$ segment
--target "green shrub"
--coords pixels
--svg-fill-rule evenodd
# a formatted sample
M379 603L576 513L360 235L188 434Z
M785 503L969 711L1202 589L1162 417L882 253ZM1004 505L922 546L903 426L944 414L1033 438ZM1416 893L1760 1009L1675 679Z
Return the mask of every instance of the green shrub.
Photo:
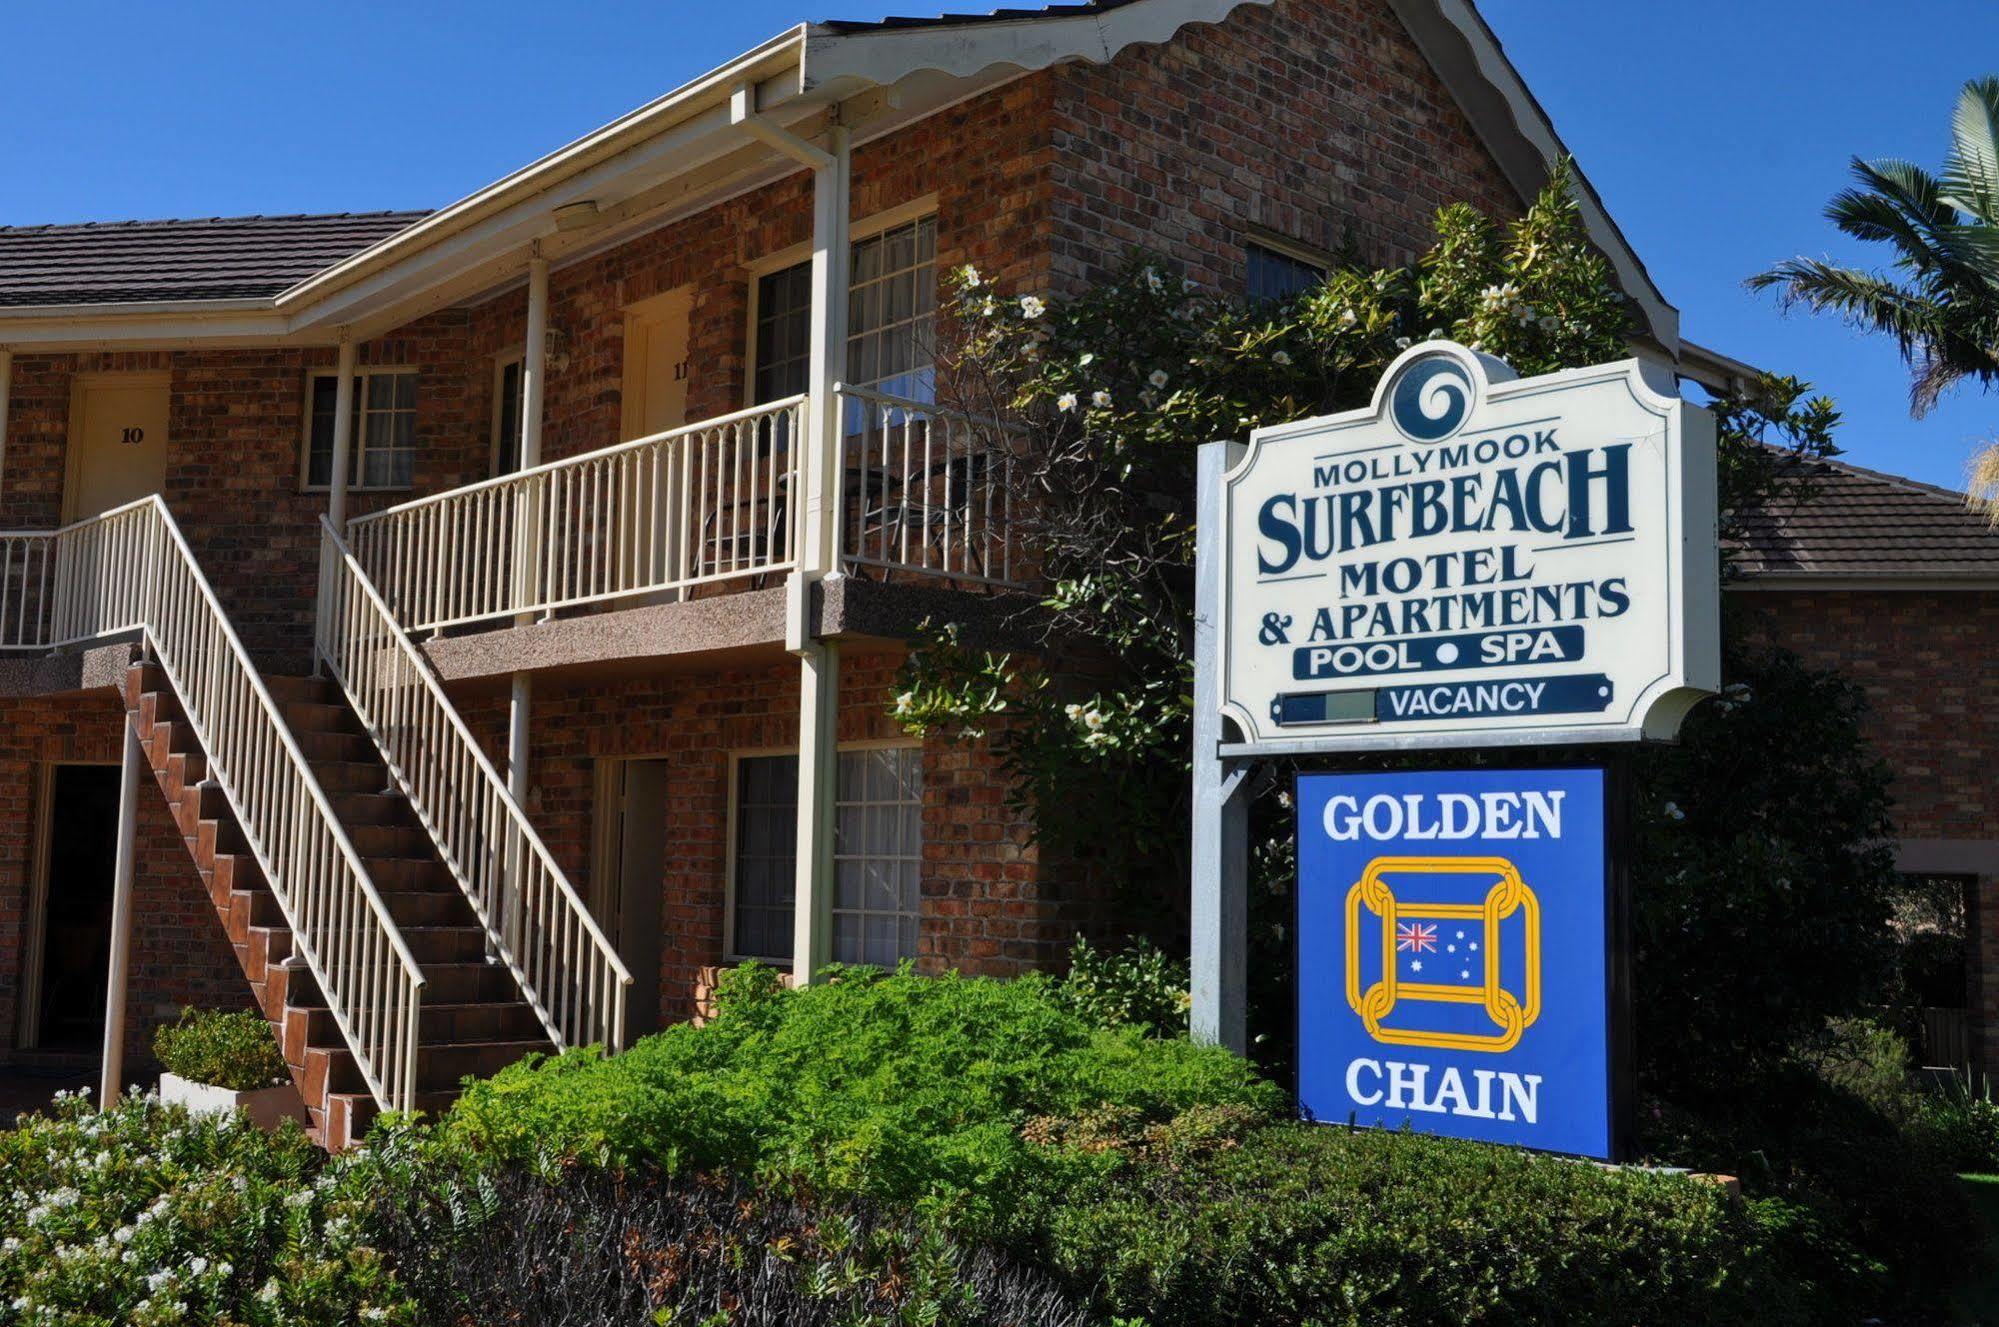
M1616 1171L1511 1150L1414 1135L1286 1123L1252 1129L1233 1143L1209 1144L1069 1196L1050 1222L1049 1258L1074 1284L1099 1286L1099 1300L1110 1312L1139 1315L1152 1327L1221 1327L1232 1324L1380 1327L1389 1324L1781 1324L1808 1320L1796 1297L1772 1277L1756 1215L1713 1186L1670 1175Z
M1162 1036L1183 1035L1187 1032L1190 1003L1188 963L1171 959L1149 940L1140 936L1119 950L1099 950L1079 934L1071 948L1069 972L1054 989L1058 1003L1094 1025L1105 1028L1130 1026Z
M1907 1041L1894 1030L1872 1019L1852 1017L1831 1019L1822 1033L1800 1045L1795 1055L1833 1087L1848 1092L1885 1117L1898 1121L1909 1116L1917 1098L1911 1079L1912 1059Z
M1916 1093L1909 1129L1947 1168L1954 1172L1983 1173L1999 1172L1999 1104L1992 1099L1990 1083L1976 1084L1966 1075L1958 1071L1934 1091Z
M710 1024L669 1028L612 1060L587 1051L516 1065L470 1088L446 1121L455 1136L504 1157L528 1161L547 1152L615 1165L650 1164L669 1172L720 1170L787 1183L806 1191L906 1204L948 1217L962 1231L980 1235L1016 1228L1040 1199L1111 1161L1085 1149L1038 1146L1019 1127L1031 1117L1075 1118L1110 1107L1155 1122L1196 1106L1234 1106L1265 1116L1278 1109L1283 1095L1243 1061L1216 1048L1144 1036L1134 1028L1099 1029L1061 1005L1044 976L1002 981L848 969L802 991L781 990L767 971L751 967L728 975Z
M494 1165L442 1145L429 1130L378 1129L369 1142L378 1202L371 1224L379 1244L433 1327L482 1327L486 1324L780 1324L791 1327L1087 1327L1092 1319L1048 1277L991 1249L959 1247L936 1230L885 1212L791 1201L722 1178L562 1166L545 1173L509 1163Z
M236 1092L249 1092L288 1081L288 1072L269 1025L259 1014L247 1010L228 1012L187 1007L174 1024L161 1026L154 1035L154 1052L163 1068L183 1079Z
M68 1327L151 1327L157 1324L228 1324L232 1327L341 1327L360 1322L417 1323L414 1308L364 1237L361 1220L372 1200L293 1125L266 1134L232 1113L196 1114L133 1095L98 1113L84 1097L59 1096L50 1114L24 1115L12 1132L0 1133L0 1303L13 1311L7 1321L63 1323Z
M1960 1186L1919 1133L1847 1090L1827 1082L1812 1066L1795 1061L1767 1069L1744 1069L1730 1094L1687 1105L1659 1102L1643 1114L1646 1148L1655 1156L1698 1169L1737 1174L1750 1198L1782 1205L1773 1211L1771 1255L1786 1266L1788 1279L1823 1300L1897 1320L1934 1321L1942 1295L1977 1269L1983 1258L1981 1227Z

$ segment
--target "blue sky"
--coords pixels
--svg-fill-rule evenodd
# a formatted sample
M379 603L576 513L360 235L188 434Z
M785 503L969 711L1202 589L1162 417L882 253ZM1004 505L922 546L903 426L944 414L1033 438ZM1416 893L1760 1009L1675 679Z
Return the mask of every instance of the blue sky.
M19 6L9 12L7 73L0 80L0 223L432 206L454 199L803 18L986 10L999 0L803 0L655 0L571 6L516 3L349 4L335 6L189 3ZM1956 487L1972 445L1999 430L1999 397L1964 389L1920 423L1907 417L1906 375L1891 345L1743 291L1743 277L1799 251L1865 261L1870 255L1838 238L1819 215L1853 154L1940 161L1955 91L1968 77L1999 71L1999 7L1988 0L1925 0L1917 23L1875 0L1682 0L1669 6L1582 0L1483 0L1482 8L1696 340L1741 358L1811 379L1839 399L1848 420L1841 439L1853 461Z

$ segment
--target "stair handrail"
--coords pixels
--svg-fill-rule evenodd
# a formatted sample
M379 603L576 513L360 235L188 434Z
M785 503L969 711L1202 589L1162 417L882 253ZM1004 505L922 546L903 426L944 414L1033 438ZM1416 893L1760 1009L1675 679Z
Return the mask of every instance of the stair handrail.
M57 574L48 618L51 647L136 631L166 674L206 759L207 774L221 789L293 936L295 951L313 977L373 1097L384 1109L414 1110L417 1081L417 1048L424 977L296 739L162 498L154 494L55 530Z
M322 552L315 648L379 747L384 760L484 927L493 952L506 964L558 1049L597 1043L613 1051L622 1049L631 974L449 698L429 661L410 637L341 535L321 517Z

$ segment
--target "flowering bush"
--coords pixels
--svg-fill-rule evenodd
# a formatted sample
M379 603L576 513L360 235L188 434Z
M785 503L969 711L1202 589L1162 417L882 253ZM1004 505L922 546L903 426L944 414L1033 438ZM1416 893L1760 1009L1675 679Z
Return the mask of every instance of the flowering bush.
M9 1322L87 1327L146 1327L185 1323L228 1323L254 1327L343 1327L357 1323L415 1323L412 1306L364 1235L369 1189L324 1156L295 1125L269 1135L233 1113L195 1114L133 1094L100 1113L81 1095L59 1095L49 1113L23 1116L15 1130L0 1135L0 1300Z
M174 1024L160 1026L154 1037L155 1054L164 1069L188 1081L223 1088L233 1092L249 1092L288 1081L288 1072L268 1023L258 1014L247 1010L227 1012L188 1007Z
M950 316L938 355L940 396L975 417L1016 422L1030 439L1011 510L1019 542L1039 559L1043 597L1017 624L1037 648L1013 653L974 648L948 628L921 639L904 666L893 714L910 732L993 739L1043 843L1099 865L1102 874L1148 899L1184 879L1188 816L1193 546L1190 510L1198 445L1266 425L1365 405L1386 364L1417 340L1449 338L1502 358L1524 376L1627 356L1631 315L1607 262L1590 244L1564 168L1522 217L1503 226L1463 204L1439 212L1434 247L1410 268L1342 264L1319 285L1284 302L1249 303L1206 292L1174 274L1164 260L1136 253L1118 274L1069 298L1004 294L969 266L950 275ZM1795 380L1769 378L1744 399L1717 403L1724 505L1739 506L1782 481L1782 457L1827 453L1836 411Z

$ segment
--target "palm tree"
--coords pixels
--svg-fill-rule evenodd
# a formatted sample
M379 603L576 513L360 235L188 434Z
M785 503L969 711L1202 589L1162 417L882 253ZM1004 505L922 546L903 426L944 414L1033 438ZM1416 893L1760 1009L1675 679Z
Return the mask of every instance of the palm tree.
M1777 288L1785 301L1844 316L1851 324L1893 336L1912 371L1911 412L1920 419L1949 388L1969 379L1990 387L1999 381L1999 76L1967 82L1959 97L1952 121L1953 144L1939 175L1902 160L1852 161L1855 186L1838 193L1827 206L1826 216L1845 234L1893 249L1892 276L1800 257L1750 279L1752 289ZM1975 457L1970 471L1974 501L1999 523L1999 443Z

